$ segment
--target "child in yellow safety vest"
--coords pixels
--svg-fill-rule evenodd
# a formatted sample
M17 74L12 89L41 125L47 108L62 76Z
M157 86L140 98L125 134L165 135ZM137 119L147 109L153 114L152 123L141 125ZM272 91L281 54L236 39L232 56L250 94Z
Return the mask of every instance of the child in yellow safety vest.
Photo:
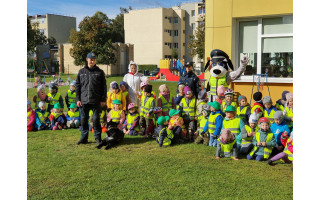
M102 108L101 107L101 112L99 114L99 120L101 128L101 132L104 133L108 132L107 131L107 127L106 129L107 126L106 124L107 122L107 113L106 109ZM93 112L91 109L89 112L89 121L88 119L89 125L89 130L91 130L93 134L94 133L93 124L93 120L92 115L93 117Z
M109 94L107 100L107 108L109 109L113 109L113 104L114 100L119 100L120 104L119 103L120 109L121 110L126 111L126 102L125 98L120 89L118 84L117 83L113 83L112 87L112 91Z
M77 104L76 103L76 96L75 87L76 81L72 81L70 84L70 86L69 91L68 89L65 95L65 102L68 108L69 111L70 109L70 105L73 103Z
M258 161L262 161L269 158L269 157L272 152L273 147L277 144L276 143L273 133L270 130L270 123L268 119L264 117L261 117L258 122L259 129L256 133L253 138L252 143L254 145L252 151L247 155L247 159L250 160L254 159Z
M171 109L169 112L170 119L169 122L170 130L172 130L174 134L175 135L176 135L181 139L186 139L186 132L187 132L184 125L182 117L180 117L180 110Z
M33 102L35 103L35 109L36 109L40 108L38 106L40 101L45 101L47 97L47 94L45 92L45 85L42 84L38 86L37 89L37 96L36 94L33 98Z
M262 94L261 92L257 92L253 94L253 98L255 102L252 108L251 109L251 114L255 112L260 118L263 114L263 109L264 111L263 104L263 103L261 99L262 99Z
M51 113L52 112L51 109L53 109L54 105L54 104L59 103L61 108L61 113L63 110L64 106L63 99L61 95L58 91L58 88L56 84L54 83L50 83L49 86L49 93L47 95L46 102L49 103L48 106L47 111Z
M249 120L249 125L246 125L242 128L241 133L241 143L240 154L242 154L246 155L252 150L253 146L252 141L254 136L259 129L257 125L258 123L258 117L256 113L254 113L250 115Z
M157 106L162 108L162 112L163 116L165 116L169 115L169 111L170 109L174 109L176 107L174 103L174 98L172 94L171 96L169 89L166 84L163 84L159 86L159 96L157 100Z
M227 89L224 94L225 94L225 100L222 102L221 107L221 111L224 112L225 112L226 108L230 105L231 105L236 108L237 107L236 102L233 102L234 91L231 89Z
M199 123L198 130L197 128L196 134L198 134L198 135L195 141L196 144L200 144L202 143L207 146L209 145L209 138L210 138L208 130L204 131L204 128L206 124L208 119L211 112L210 110L210 106L208 104L204 104L202 108L202 117Z
M230 157L234 159L234 160L238 160L237 157L238 153L237 152L237 146L235 137L231 132L229 129L224 129L221 133L221 134L217 141L218 141L217 145L216 154L216 159L220 159L222 157Z
M169 146L173 143L175 143L178 136L174 135L172 131L167 127L168 125L169 116L160 116L157 121L158 126L156 127L155 131L156 137L156 141L159 145L159 147L165 147Z
M185 83L181 82L178 82L177 86L177 90L176 95L174 99L174 103L176 106L175 110L176 109L179 109L179 105L181 101L181 100L184 96L184 91Z
M70 128L78 128L80 124L80 118L79 111L77 109L77 105L75 103L71 103L71 105L69 107L70 110L68 111L66 116L67 122L67 126Z
M181 112L181 113L187 132L186 138L190 140L192 143L194 140L194 134L196 127L196 115L195 117L196 111L196 99L192 92L191 88L188 86L186 86L185 85L184 90L185 97L183 97L179 105L179 109ZM191 130L191 134L189 134L189 126Z
M145 93L144 92L145 87L150 84L147 82L149 81L143 81L145 82L141 82L140 86L140 90L141 91L137 92L138 99L140 99L140 102L144 97ZM156 99L156 95L155 95L154 91L151 91L152 96L153 94L154 99Z
M283 91L281 97L281 99L277 100L275 105L278 110L283 111L285 107L286 99L286 94L290 92L288 91Z
M131 100L130 95L128 91L130 87L129 86L126 82L122 81L119 83L119 85L121 90L123 95L124 95L126 102L127 107L131 102Z
M52 130L58 130L65 129L67 128L66 123L67 121L65 116L61 109L60 105L59 103L55 103L51 113L49 117L51 124Z
M140 118L139 113L137 110L137 105L134 103L130 103L128 106L129 114L128 112L127 117L123 125L123 130L124 134L125 134L129 135L134 136L138 135L140 129L139 124L139 122Z
M153 95L151 94L152 90L152 85L146 85L144 89L144 96L142 96L140 108L140 119L139 123L140 125L140 129L142 133L145 137L152 137L153 130L155 125L155 121L154 120L155 118L154 113L155 103L155 99Z
M291 93L287 93L286 96L287 101L286 102L285 107L283 111L284 120L285 120L291 132L293 128L293 94Z
M35 119L35 113L33 109L31 107L31 103L28 99L27 101L27 131L33 131L34 127Z
M110 111L107 116L107 122L110 122L112 120L114 122L118 123L118 126L117 126L119 130L122 130L122 127L125 120L125 115L124 111L120 109L120 104L121 104L120 100L117 99L113 101L113 109L111 110Z
M250 106L247 101L247 98L245 96L241 95L238 99L239 107L237 107L237 117L241 118L245 124L247 124L250 116L250 112L251 112Z
M285 147L284 151L279 153L267 161L267 162L269 165L273 165L273 162L278 160L281 159L286 163L292 163L293 161L293 133L292 131L289 139L288 133L283 133L281 137L281 141L282 143Z
M274 115L277 110L277 108L276 107L272 105L272 101L270 97L271 96L265 96L265 98L264 96L262 100L263 102L264 108L263 113L263 117L265 117L269 119L271 125L272 124L274 123Z
M39 131L40 130L50 130L51 128L50 124L49 115L50 113L47 111L46 110L45 102L44 101L40 101L38 107L39 107L35 112L35 117L36 121L35 125L35 129Z
M198 94L197 104L196 107L197 107L196 114L197 119L197 123L198 125L203 117L203 112L202 114L203 108L203 106L207 103L208 99L207 96L207 92L205 90L201 90Z

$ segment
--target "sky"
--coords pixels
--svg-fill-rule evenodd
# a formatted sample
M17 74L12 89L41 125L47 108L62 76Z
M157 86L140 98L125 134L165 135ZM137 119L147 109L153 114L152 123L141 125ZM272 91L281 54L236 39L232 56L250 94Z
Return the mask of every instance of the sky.
M86 16L93 16L95 12L100 11L106 14L110 18L115 18L120 12L120 7L128 8L130 6L134 9L142 9L160 7L171 7L176 6L180 3L191 2L200 2L201 0L195 1L197 0L66 0L27 0L27 11L28 15L51 14L63 15L68 16L76 17L77 28L81 20Z

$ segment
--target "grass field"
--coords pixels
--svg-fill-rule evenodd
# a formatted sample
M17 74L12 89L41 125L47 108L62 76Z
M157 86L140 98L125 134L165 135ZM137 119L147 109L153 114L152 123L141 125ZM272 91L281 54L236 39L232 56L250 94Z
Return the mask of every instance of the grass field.
M121 145L106 151L95 149L93 134L89 134L89 139L92 143L85 145L74 145L80 138L80 131L73 129L67 130L31 132L27 133L28 149L27 153L28 163L27 169L28 175L28 199L35 199L293 199L293 176L290 167L293 165L283 164L279 161L277 165L272 167L263 162L249 161L244 158L236 161L227 158L215 160L215 148L191 143L177 145L166 148L159 148L154 140L145 139L139 136L134 137L126 136ZM28 100L35 94L37 89L28 89ZM158 86L164 82L150 82L155 87L154 91L158 94ZM123 77L112 77L107 79L108 85L112 80L121 81ZM170 91L174 91L177 82L166 82L170 86ZM64 95L68 86L59 87L59 91Z

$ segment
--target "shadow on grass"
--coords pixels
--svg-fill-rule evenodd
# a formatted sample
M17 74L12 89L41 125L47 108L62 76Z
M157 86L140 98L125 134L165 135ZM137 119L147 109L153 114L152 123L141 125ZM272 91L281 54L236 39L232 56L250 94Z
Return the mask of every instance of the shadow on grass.
M118 145L125 145L140 144L148 142L155 140L155 139L144 138L141 136L125 136L121 143Z

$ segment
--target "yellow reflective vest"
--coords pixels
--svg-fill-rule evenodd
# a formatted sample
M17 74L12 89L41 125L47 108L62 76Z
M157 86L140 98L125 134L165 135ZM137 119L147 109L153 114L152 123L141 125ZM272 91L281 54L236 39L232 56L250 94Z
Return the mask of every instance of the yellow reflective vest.
M47 96L50 97L51 97L51 99L49 105L53 105L52 106L56 103L59 103L59 100L60 96L61 96L59 92L57 92L54 97L53 97L51 93L48 93Z
M268 118L271 124L274 123L274 117L275 111L272 109L269 115L268 112L265 110L263 110L263 117L264 117Z
M219 137L218 140L219 141L221 146L221 150L220 154L224 156L225 157L231 157L232 153L233 147L236 141L236 139L233 140L233 142L227 144L223 144L220 139Z
M79 111L73 112L69 111L67 112L69 117L73 118L74 117L79 117Z
M240 106L238 107L237 108L237 116L245 122L246 121L246 117L247 109L251 109L249 107L249 105L245 106L241 109L243 110L240 110Z
M171 94L170 93L169 102L161 95L160 94L160 98L162 103L162 111L165 112L169 111L172 107L173 102L172 98L173 98Z
M100 114L100 123L104 123L105 120L104 117L106 114L105 110L102 110ZM91 109L89 112L89 116L90 118L93 114L93 112Z
M288 155L288 159L291 161L293 161L293 154L288 150L287 143L283 152L287 154ZM293 142L290 144L293 145Z
M293 116L293 110L289 107L286 106L285 108L286 112L285 117L292 118ZM288 121L290 122L287 122L288 127L291 128L293 125L293 121Z
M145 117L147 119L152 119L154 118L154 114L153 113L148 116L150 117L145 116L149 113L150 108L151 110L151 105L154 100L154 97L152 96L150 96L146 102L145 99L147 98L143 97L141 100L140 112L140 116Z
M71 93L73 92L69 89L67 93L68 98L68 102L67 103L69 104L76 103L76 92Z
M254 136L250 136L250 137L245 138L241 140L241 145L253 143L252 142ZM245 126L246 132L248 133L252 133L252 128L250 126L246 125ZM259 129L258 126L256 126L255 131L256 133Z
M234 136L238 136L236 135L240 134L240 123L241 119L239 118L234 118L230 120L223 120L223 125L224 129L229 129Z
M118 110L118 111L111 110L110 112L110 116L112 121L117 123L120 122L120 121L122 110ZM104 111L103 112L104 114ZM100 118L101 120L101 117Z
M221 111L224 112L225 112L225 111L227 107L226 103L224 102L226 101L223 101L221 107ZM235 102L233 102L229 105L235 106L233 107L237 108L237 106Z
M49 114L49 112L45 111L43 115L42 112L36 112L40 122L42 124L46 123L46 119L48 118Z
M251 110L251 114L254 113L255 109L260 108L260 109L263 113L264 110L262 106L258 105L254 105Z
M157 138L158 143L162 132L165 130L166 130L167 134L168 135L164 138L163 143L162 145L165 146L169 146L171 144L171 140L172 140L174 136L171 130L167 128L163 128L159 133L158 137Z
M222 116L220 113L211 114L213 113L211 113L208 119L208 131L211 135L215 133L214 132L216 128L216 119L219 115Z
M197 117L197 121L200 122L203 117L204 119L203 113L202 115L202 111L201 113L199 112L198 111L198 107L202 106L206 104L206 102L200 102L197 106L196 115Z
M195 116L195 111L196 101L195 97L193 97L190 102L188 106L185 99L186 98L182 98L181 102L182 102L183 109L182 110L182 116L187 115L189 115L191 120L193 120Z
M274 147L264 147L264 159L268 159L272 151L272 148ZM269 142L271 142L272 138L274 137L272 132L270 133L268 133L266 141L266 143ZM260 132L256 132L256 133L255 137L257 142L260 142ZM254 154L257 150L258 149L257 146L254 146L253 150L250 152L250 156L253 156Z
M31 108L29 112L27 112L27 123L29 123L31 119L30 118L32 111L32 110Z
M200 121L199 125L200 123L199 130L199 134L201 134L202 133L206 123L208 119L204 117L200 120Z
M140 114L136 113L133 115L131 115L130 112L127 116L127 125L126 127L128 131L132 125L133 125L134 121L139 115ZM135 127L134 130L137 130L135 131L139 132L139 125Z
M55 119L56 119L62 115L61 111L60 113L51 112L51 115L53 115Z
M221 85L225 87L225 91L226 90L228 89L228 85L226 79L226 74L225 76L220 78L216 78L212 76L210 76L210 95L217 95L217 87Z

